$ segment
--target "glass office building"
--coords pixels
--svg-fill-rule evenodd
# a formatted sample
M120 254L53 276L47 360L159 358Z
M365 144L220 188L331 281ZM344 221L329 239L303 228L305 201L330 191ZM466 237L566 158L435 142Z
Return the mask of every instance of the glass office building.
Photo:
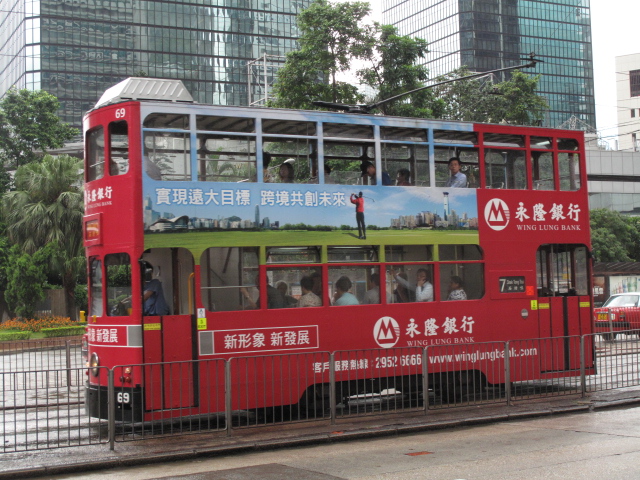
M550 106L550 112L544 122L546 126L556 127L574 116L595 128L595 107L589 0L383 0L383 23L395 25L401 34L423 38L429 42L429 54L426 61L432 78L465 65L472 71L482 72L523 63L521 59L533 51L543 62L525 72L541 74L538 93L546 98Z
M57 0L0 0L0 97L11 87L46 90L60 99L62 120L79 127L84 113L92 107L105 89L130 76L140 76L181 79L197 102L218 104L247 105L249 96L248 90L247 62L265 55L281 57L297 47L296 17L312 0ZM253 84L254 89L262 89L264 85Z

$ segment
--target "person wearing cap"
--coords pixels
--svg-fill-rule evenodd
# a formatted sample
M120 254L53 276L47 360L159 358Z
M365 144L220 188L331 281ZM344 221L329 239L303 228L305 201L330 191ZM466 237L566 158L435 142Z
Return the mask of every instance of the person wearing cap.
M359 239L366 239L366 229L364 217L364 200L363 193L359 191L359 195L351 194L350 199L351 203L355 205L356 209L356 221L358 228Z

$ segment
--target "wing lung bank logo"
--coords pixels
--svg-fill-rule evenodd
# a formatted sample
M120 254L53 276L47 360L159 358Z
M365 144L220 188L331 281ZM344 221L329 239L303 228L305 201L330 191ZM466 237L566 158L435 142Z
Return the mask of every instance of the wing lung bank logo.
M381 317L376 323L373 331L374 339L379 346L383 348L390 348L396 345L400 337L400 329L399 325L395 319L391 317Z
M508 225L510 217L510 212L508 206L502 199L494 198L487 203L484 210L484 217L487 224L490 228L496 231L501 231Z

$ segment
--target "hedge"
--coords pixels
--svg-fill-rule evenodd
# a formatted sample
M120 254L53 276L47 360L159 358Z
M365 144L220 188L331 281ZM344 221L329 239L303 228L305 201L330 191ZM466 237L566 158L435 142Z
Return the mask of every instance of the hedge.
M69 327L46 328L41 329L41 333L44 333L45 338L78 335L83 335L85 332L85 326L67 326Z
M0 341L26 340L30 339L32 333L27 331L8 331L6 332L0 332Z

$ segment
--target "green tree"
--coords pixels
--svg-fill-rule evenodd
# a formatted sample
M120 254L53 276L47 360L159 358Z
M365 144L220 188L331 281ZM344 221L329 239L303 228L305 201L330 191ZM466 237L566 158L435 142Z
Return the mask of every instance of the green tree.
M484 78L457 81L440 86L434 87L434 94L442 103L443 112L441 117L446 119L476 122L508 123L522 125L536 125L542 120L549 107L545 99L535 94L539 80L539 76L530 76L519 71L514 71L509 80L494 84ZM462 67L446 75L435 79L434 83L455 79L459 79L472 73L466 67Z
M40 156L40 152L45 152L49 149L63 147L64 143L79 134L78 130L60 121L57 112L59 108L59 102L56 97L44 91L17 90L13 89L8 91L0 101L0 156L0 161L5 168L15 168L37 160Z
M7 281L5 293L5 299L10 310L20 317L29 319L34 317L35 308L38 302L45 298L46 270L49 250L45 248L40 250L31 255L22 251L16 244L10 251L8 264L5 270Z
M640 261L640 230L637 218L624 216L617 212L605 209L595 209L590 211L590 217L592 248L596 261L612 262Z
M276 107L313 109L312 101L319 100L352 104L362 102L364 97L358 91L356 86L337 79L337 73L348 71L351 67L351 61L362 57L371 48L372 36L369 28L361 25L361 21L371 11L367 2L351 2L331 4L326 0L317 0L298 15L297 25L300 32L299 43L299 50L288 53L285 65L278 73L278 77L273 89L276 99L271 104Z
M52 244L49 257L50 270L58 275L65 291L65 302L67 315L75 319L74 291L78 278L84 271L85 266L82 235L83 197L81 191L81 161L66 155L56 157L45 155L40 163L32 163L22 166L17 170L15 180L17 190L7 193L2 200L2 210L10 240L19 245L22 251L28 254L33 254L47 245Z
M422 39L398 35L396 27L389 25L382 26L375 24L372 30L374 32L373 41L368 50L365 59L368 66L359 70L357 74L362 83L373 88L377 93L371 104L422 87L428 79L428 69L424 66L416 63L428 53L427 42ZM443 104L434 98L433 91L429 89L425 89L397 101L382 104L378 109L385 115L431 117L443 114Z

